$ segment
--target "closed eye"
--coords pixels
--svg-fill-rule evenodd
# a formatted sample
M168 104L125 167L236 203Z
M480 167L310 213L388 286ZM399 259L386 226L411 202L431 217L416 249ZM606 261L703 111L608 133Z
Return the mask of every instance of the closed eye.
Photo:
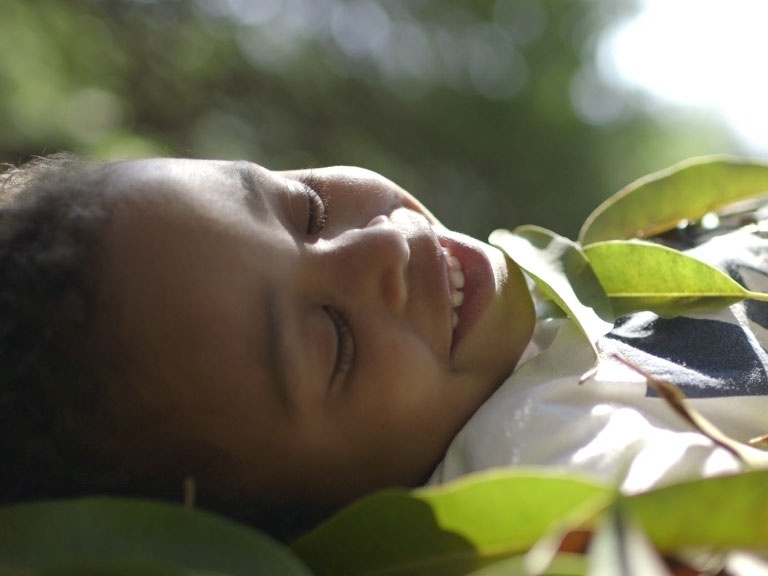
M354 339L351 330L347 321L343 314L334 308L327 306L324 307L334 325L337 339L336 356L330 384L334 384L344 379L351 369L353 365L355 356L355 350Z
M319 234L324 229L327 219L327 211L326 204L318 193L311 188L306 187L308 207L307 228L307 234L311 236Z
M324 229L328 219L328 206L329 204L327 196L323 193L323 189L318 180L311 171L300 180L304 186L307 197L307 234L311 236L319 234Z

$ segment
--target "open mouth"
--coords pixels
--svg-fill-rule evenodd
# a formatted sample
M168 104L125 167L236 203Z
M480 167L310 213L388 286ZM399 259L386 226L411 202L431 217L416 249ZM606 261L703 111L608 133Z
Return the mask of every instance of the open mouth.
M464 294L463 289L465 285L465 277L461 262L444 247L442 248L445 255L447 264L449 289L450 291L450 301L453 308L452 315L452 326L454 331L459 322L461 309L464 299Z
M478 241L457 233L452 233L439 235L439 242L447 263L448 285L452 318L452 333L451 354L456 355L461 343L471 331L477 321L482 317L491 301L496 289L496 281L494 271L489 256Z

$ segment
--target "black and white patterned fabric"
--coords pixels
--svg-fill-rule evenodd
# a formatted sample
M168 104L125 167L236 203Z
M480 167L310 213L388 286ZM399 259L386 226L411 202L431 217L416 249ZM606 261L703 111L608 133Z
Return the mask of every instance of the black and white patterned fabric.
M615 354L621 355L656 377L677 384L689 398L768 395L768 302L747 300L719 310L697 312L674 318L662 318L650 312L641 312L620 319L612 332L598 344L605 358ZM748 289L760 292L768 291L768 222L763 221L735 229L720 229L699 235L682 230L666 238L666 243L678 248L686 248L686 252L719 268ZM650 387L647 394L654 395Z

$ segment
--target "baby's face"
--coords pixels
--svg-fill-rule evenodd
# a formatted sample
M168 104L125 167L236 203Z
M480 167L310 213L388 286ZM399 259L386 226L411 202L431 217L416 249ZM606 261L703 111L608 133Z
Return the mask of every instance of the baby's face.
M171 447L203 443L227 456L214 468L199 473L198 483L216 490L281 498L299 495L337 504L379 487L421 483L442 454L452 437L514 367L530 337L534 312L521 272L493 247L446 229L411 195L376 173L348 167L278 173L250 163L157 159L119 163L110 168L117 209L107 235L104 292L108 319L114 323L135 367L141 399L161 421L129 429L138 465L173 460Z

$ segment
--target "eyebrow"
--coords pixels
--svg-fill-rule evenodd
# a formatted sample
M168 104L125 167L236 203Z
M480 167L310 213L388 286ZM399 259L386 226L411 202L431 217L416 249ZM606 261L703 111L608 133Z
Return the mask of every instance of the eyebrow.
M248 193L248 201L249 205L254 205L257 210L262 213L267 212L268 209L262 186L260 184L254 172L253 166L249 163L244 161L237 161L232 164L231 167L242 186Z
M292 408L290 389L290 381L287 369L287 344L284 320L284 316L280 311L278 291L273 288L267 288L264 302L266 314L266 341L264 346L267 374L271 384L286 409Z

